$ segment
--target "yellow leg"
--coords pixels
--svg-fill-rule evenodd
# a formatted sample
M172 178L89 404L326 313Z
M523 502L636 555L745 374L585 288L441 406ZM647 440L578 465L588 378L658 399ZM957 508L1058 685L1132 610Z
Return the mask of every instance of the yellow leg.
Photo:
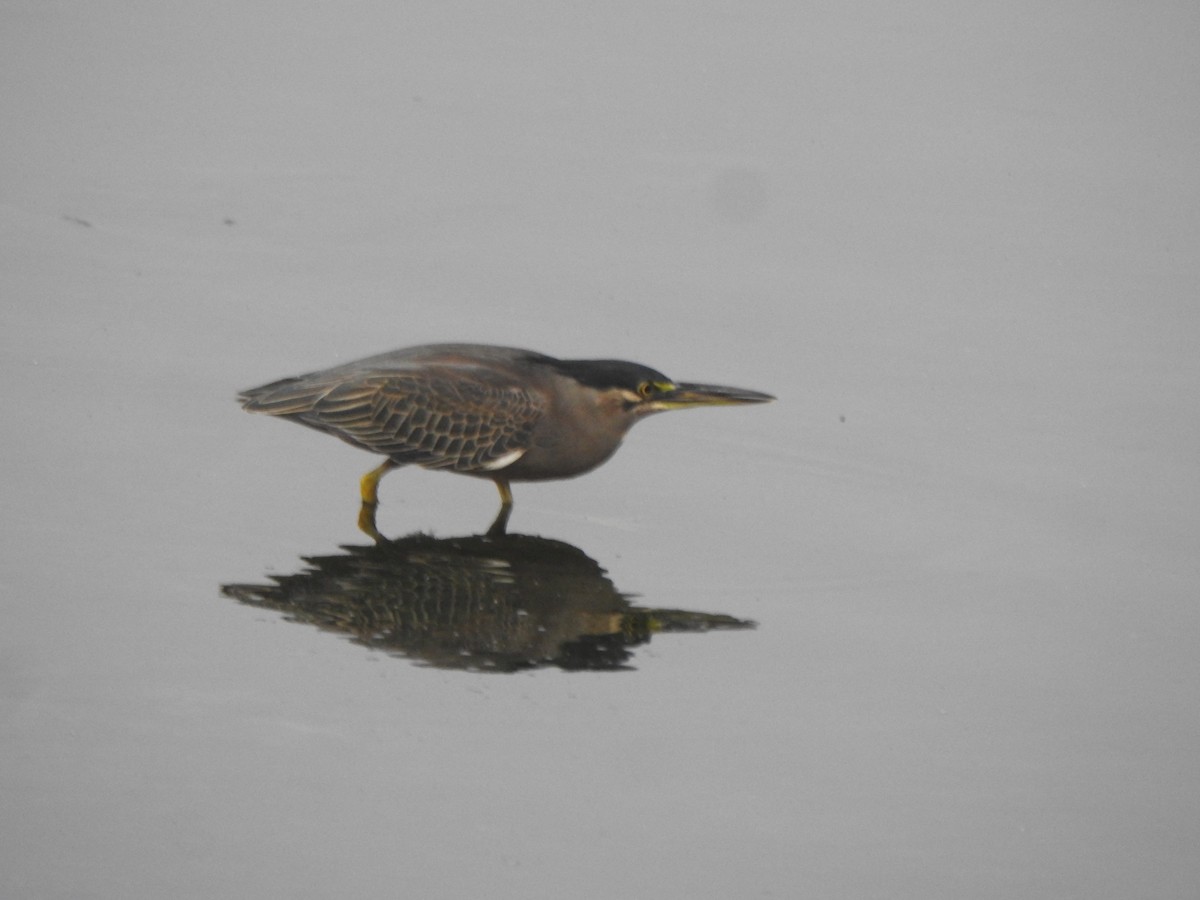
M382 543L386 539L376 530L375 515L378 504L378 484L381 478L393 469L397 468L400 464L387 460L375 469L363 476L360 482L360 491L362 500L358 518L358 528L378 543Z
M368 504L378 505L377 491L379 482L383 476L400 465L389 459L376 468L364 475L360 482L361 498L364 504Z
M383 543L387 540L377 529L375 521L375 513L377 504L371 504L363 502L360 507L357 524L359 529L370 537L377 543Z
M486 533L488 537L497 537L505 534L508 520L511 513L513 502L512 494L508 482L500 479L494 479L501 497L501 505L499 513Z

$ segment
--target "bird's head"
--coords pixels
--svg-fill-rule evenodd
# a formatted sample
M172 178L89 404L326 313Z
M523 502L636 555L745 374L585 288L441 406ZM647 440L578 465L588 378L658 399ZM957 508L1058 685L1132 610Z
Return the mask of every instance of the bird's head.
M775 399L772 395L745 389L707 384L674 382L661 372L639 364L617 360L555 360L554 367L559 373L619 404L626 413L637 416L661 411L709 406L739 405L769 402Z

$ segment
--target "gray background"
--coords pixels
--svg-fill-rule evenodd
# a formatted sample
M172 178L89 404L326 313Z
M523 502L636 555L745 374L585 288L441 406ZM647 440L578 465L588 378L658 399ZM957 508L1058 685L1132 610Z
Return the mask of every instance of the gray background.
M269 3L9 3L0 4L0 304L3 518L0 611L0 892L9 897L511 897L1182 898L1200 883L1198 659L1200 147L1200 15L1194 3ZM447 339L517 344L563 356L629 357L685 378L774 391L774 406L665 415L638 427L613 462L581 481L517 487L513 529L575 543L643 602L756 618L758 631L655 638L625 674L480 675L423 668L221 598L218 585L290 572L355 535L356 480L374 461L326 437L238 411L236 389L398 346ZM407 470L383 482L382 529L462 534L485 526L496 502L487 483Z

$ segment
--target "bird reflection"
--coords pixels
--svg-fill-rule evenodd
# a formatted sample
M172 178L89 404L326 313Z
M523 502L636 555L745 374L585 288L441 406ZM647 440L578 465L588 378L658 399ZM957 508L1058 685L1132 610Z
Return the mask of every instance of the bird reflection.
M355 642L441 668L504 672L553 666L569 670L608 670L629 668L633 648L648 641L655 632L753 628L755 623L720 614L637 607L615 588L599 564L576 547L562 542L524 535L436 539L422 534L374 545L342 547L343 554L303 558L307 567L295 574L271 577L272 585L233 584L222 586L222 593L248 605L281 611L288 619L347 634Z

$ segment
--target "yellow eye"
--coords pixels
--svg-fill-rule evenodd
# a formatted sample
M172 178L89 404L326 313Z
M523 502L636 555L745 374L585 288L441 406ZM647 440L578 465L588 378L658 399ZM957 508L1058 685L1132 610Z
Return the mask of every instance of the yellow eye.
M651 382L648 381L640 383L637 390L640 396L644 398L648 398L655 392L656 386Z

